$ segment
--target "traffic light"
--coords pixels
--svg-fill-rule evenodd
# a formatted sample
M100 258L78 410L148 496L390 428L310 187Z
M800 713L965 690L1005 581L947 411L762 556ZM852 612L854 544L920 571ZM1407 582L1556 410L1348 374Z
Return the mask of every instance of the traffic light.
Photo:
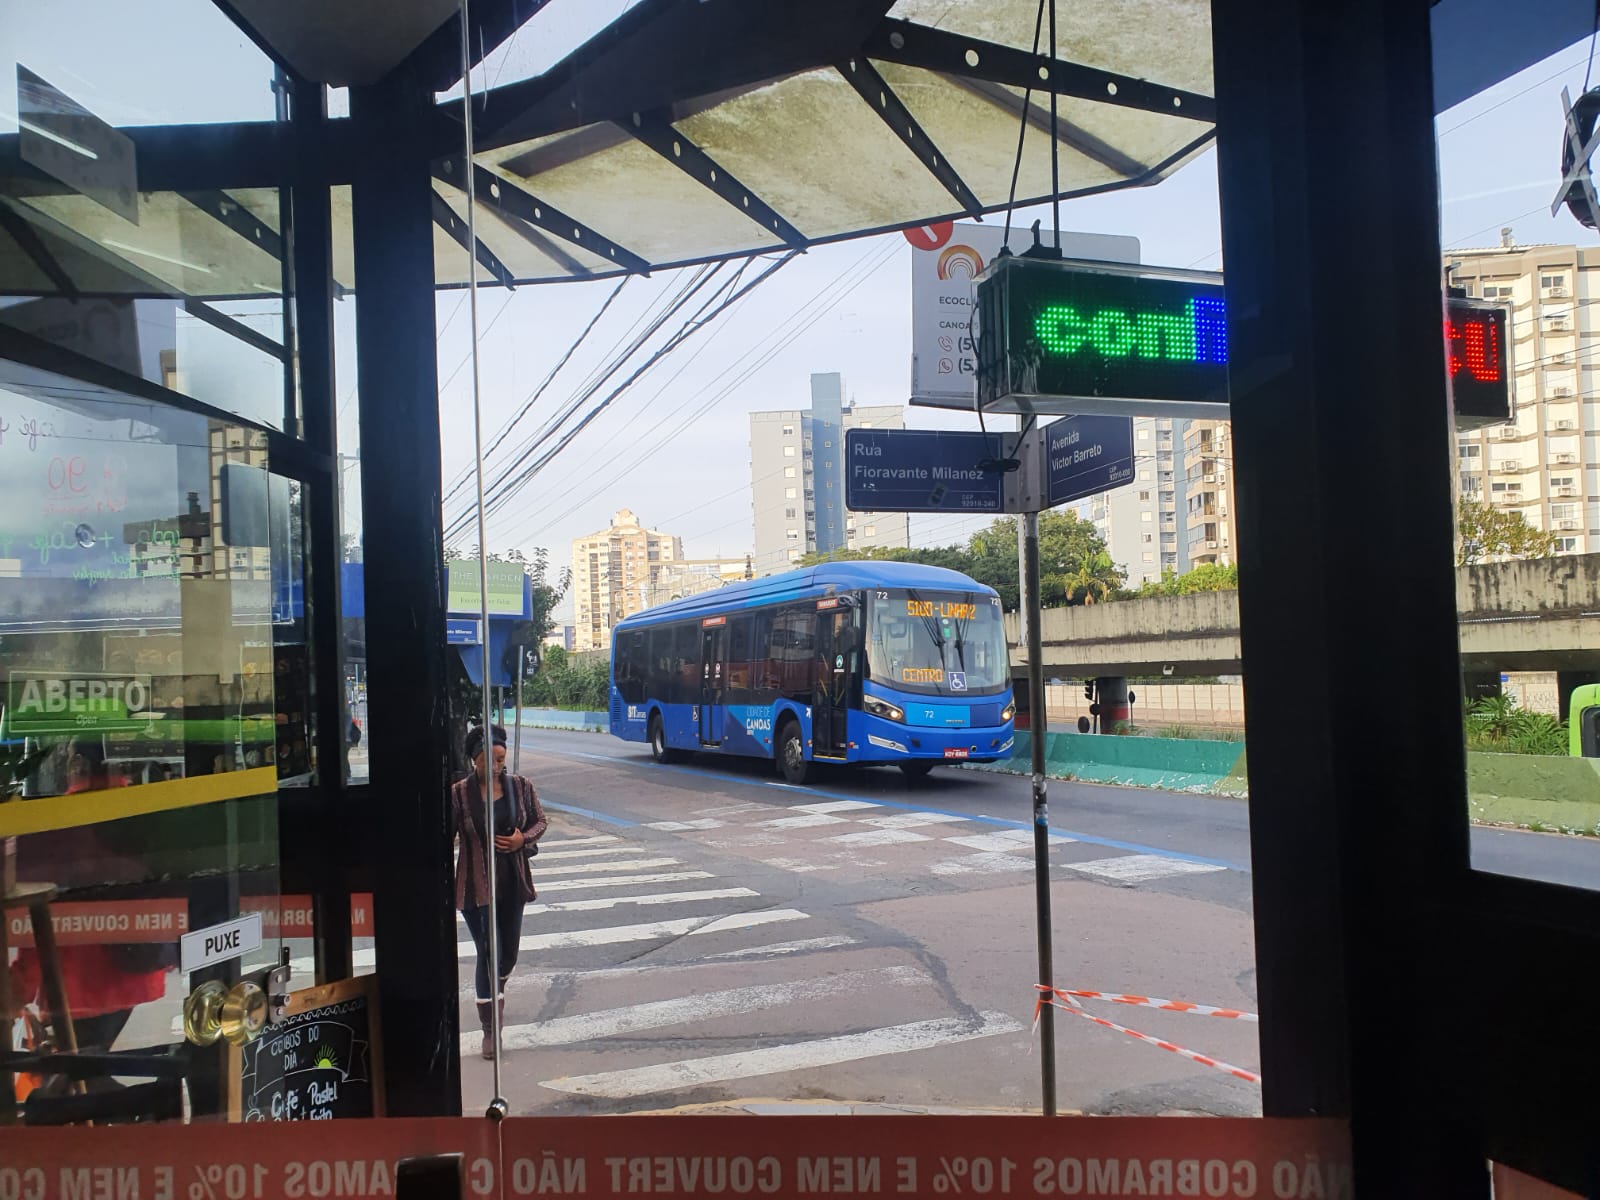
M1084 694L1085 698L1092 701L1094 698L1094 682L1091 680L1084 683Z

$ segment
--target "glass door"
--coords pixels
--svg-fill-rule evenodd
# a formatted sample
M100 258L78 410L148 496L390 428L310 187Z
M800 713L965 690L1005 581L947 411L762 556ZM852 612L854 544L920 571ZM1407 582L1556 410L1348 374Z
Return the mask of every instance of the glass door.
M725 651L726 631L725 618L712 618L702 627L702 679L700 699L700 741L704 744L720 744L725 696Z

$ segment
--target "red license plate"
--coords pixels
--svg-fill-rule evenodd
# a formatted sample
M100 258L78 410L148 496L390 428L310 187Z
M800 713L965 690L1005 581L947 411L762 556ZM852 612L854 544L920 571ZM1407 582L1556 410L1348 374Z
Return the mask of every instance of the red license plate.
M943 754L946 759L966 759L969 755L969 751L963 747L945 748Z

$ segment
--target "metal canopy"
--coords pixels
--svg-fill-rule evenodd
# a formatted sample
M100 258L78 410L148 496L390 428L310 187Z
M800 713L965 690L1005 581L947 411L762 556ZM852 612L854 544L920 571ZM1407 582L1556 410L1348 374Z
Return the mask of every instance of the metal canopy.
M489 92L475 116L479 164L530 197L554 205L657 268L837 240L1004 209L1009 196L1019 123L1029 126L1017 182L1017 203L1036 203L1050 196L1049 91L1056 92L1063 197L1156 183L1203 149L1214 135L1208 3L1122 0L1067 6L1058 17L1058 57L1033 53L1038 0L823 0L801 7L780 0L646 0L546 74ZM514 269L519 256L503 228L479 224L486 246ZM440 285L462 283L466 265L460 256L437 264ZM519 281L584 277L589 271L556 268L519 276Z
M1198 153L1214 138L1209 0L1105 0L1061 7L1057 59L1033 53L1039 0L689 0L644 0L546 73L475 96L478 260L489 277L508 285L634 273L810 245L1004 209L1017 165L1016 203L1036 203L1050 196L1049 91L1057 93L1061 195L1068 197L1154 184ZM0 138L6 216L0 228L0 278L12 294L93 293L249 299L282 291L276 182L306 177L282 126L256 124L128 129L138 161L141 220L135 226L20 161L15 138ZM436 281L443 288L467 281L459 99L441 103L414 128L434 160ZM221 6L287 66L330 78L360 78L376 68L330 44L308 59L308 39L325 25L234 0ZM448 42L460 32L438 4L409 5L411 54L400 66L439 88L453 83ZM348 244L350 213L341 189L367 147L354 144L347 121L330 121L322 172L334 186L335 245ZM485 47L504 41L544 0L481 0L473 9ZM70 255L42 255L68 231L80 235ZM1028 130L1019 167L1016 136L1024 122ZM336 261L338 284L354 283Z

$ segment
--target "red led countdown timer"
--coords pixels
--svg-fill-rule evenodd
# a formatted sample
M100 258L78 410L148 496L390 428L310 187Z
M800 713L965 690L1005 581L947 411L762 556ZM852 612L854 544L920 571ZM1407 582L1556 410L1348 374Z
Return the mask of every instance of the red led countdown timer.
M1444 332L1448 378L1458 422L1467 427L1511 419L1512 414L1511 381L1507 333L1508 312L1504 307L1451 297L1447 302Z

